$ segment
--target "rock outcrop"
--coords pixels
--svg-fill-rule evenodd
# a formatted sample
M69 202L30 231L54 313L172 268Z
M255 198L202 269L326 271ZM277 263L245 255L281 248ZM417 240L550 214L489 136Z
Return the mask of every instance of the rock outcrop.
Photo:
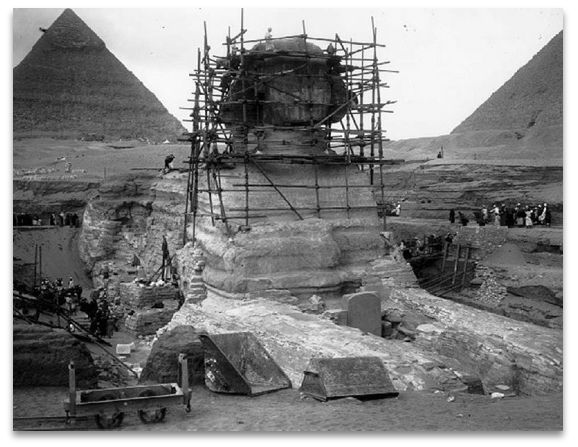
M385 187L391 196L403 199L401 210L403 217L447 219L450 209L465 212L468 218L473 221L473 211L479 211L482 205L490 206L494 203L506 203L512 205L520 202L526 205L535 205L546 202L551 206L553 225L561 225L563 206L563 167L561 163L552 163L537 161L523 161L513 162L497 161L493 164L489 162L470 162L463 160L445 160L443 161L432 161L419 165L411 164L398 168L391 168L384 177Z
M66 9L39 39L30 52L13 71L13 100L14 133L15 137L51 136L92 139L113 138L137 138L161 142L167 139L175 141L185 130L178 120L172 116L154 95L107 49L105 44L72 10Z
M337 220L307 219L299 222L275 223L253 226L249 233L240 232L230 239L218 229L205 228L198 235L198 241L207 262L202 276L207 285L225 292L241 294L272 289L287 289L297 296L311 295L315 293L339 294L342 288L349 283L360 282L367 262L385 253L385 244L374 221L361 219Z
M445 368L439 358L408 343L398 340L388 340L372 335L362 333L359 329L339 326L316 315L302 313L297 307L287 304L276 302L263 297L244 301L224 299L209 293L209 297L199 305L185 304L166 328L171 329L178 326L187 325L212 334L249 331L254 334L291 381L294 388L300 387L304 371L312 357L340 357L377 356L384 362L394 385L399 391L429 388L448 389L462 385L455 371ZM441 365L433 368L427 371L430 365Z
M14 212L27 212L39 215L46 213L60 212L60 210L71 211L77 211L83 209L91 198L95 195L101 182L94 180L79 180L77 179L69 181L61 180L45 180L13 179L13 204Z
M179 354L186 354L188 359L189 379L189 385L204 384L204 351L196 330L191 326L177 326L172 329L161 334L155 341L139 380L140 383L162 383L171 382L180 383L178 359Z
M390 297L397 306L419 312L435 320L432 324L417 327L417 344L447 357L465 368L469 368L487 384L508 383L515 381L520 392L528 394L543 394L562 390L563 365L562 344L562 331L521 322L455 303L445 299L436 297L420 289L410 290L397 289Z
M98 197L91 201L85 211L79 245L81 257L91 272L96 287L105 286L102 274L106 267L110 272L108 285L109 295L118 296L120 283L133 281L139 273L134 261L136 256L141 266L141 277L147 278L154 274L162 263L162 236L166 237L171 256L182 246L184 226L183 220L186 185L186 175L175 172L162 176L141 174L137 175L132 174L113 177L104 182L98 192Z

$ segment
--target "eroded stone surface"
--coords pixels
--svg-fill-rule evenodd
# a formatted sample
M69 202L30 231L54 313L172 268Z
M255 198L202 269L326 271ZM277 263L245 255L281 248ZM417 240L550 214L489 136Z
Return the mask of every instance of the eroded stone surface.
M146 364L139 380L140 383L147 383L151 382L156 383L180 383L178 358L181 353L186 354L188 358L189 374L189 385L200 384L204 383L204 357L202 345L195 329L191 326L178 326L170 330L163 333L154 343Z
M485 384L510 383L517 381L521 392L529 394L538 394L562 390L563 364L563 340L562 331L514 320L486 312L434 296L420 289L412 290L396 289L390 299L398 305L421 313L436 320L426 328L418 326L417 344L453 359L464 367L469 367L481 377Z
M244 301L226 299L209 292L208 298L200 304L184 305L174 316L167 329L182 325L191 325L198 330L203 330L209 333L226 333L242 331L252 332L259 340L277 363L289 377L294 387L298 387L302 380L304 370L312 357L321 357L376 356L380 358L390 373L394 385L398 391L433 388L447 389L460 383L454 371L446 368L435 367L426 372L425 364L443 365L443 361L434 354L429 353L415 345L397 340L388 340L372 335L365 335L358 329L336 325L316 315L302 313L295 306L269 301L264 298Z
M256 225L247 233L240 232L229 238L220 228L204 228L198 232L198 242L207 262L202 276L207 285L229 293L247 293L272 289L288 289L295 295L310 295L320 292L337 292L344 283L361 280L367 262L384 254L385 248L376 220L370 219L359 219L327 221L313 218L298 222L274 223Z

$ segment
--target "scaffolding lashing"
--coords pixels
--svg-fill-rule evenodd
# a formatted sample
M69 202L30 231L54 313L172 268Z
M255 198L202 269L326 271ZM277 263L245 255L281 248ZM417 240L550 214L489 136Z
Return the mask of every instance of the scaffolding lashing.
M264 38L247 40L245 36L244 12L241 8L240 31L232 38L229 26L224 44L227 53L223 56L211 55L205 21L203 47L197 54L197 67L191 75L195 82L193 105L191 114L192 132L188 135L191 146L185 210L185 239L187 226L192 224L192 240L196 239L198 217L209 217L212 225L223 224L230 236L232 221L239 220L249 229L252 219L262 219L269 212L289 212L301 220L305 217L299 211L313 211L318 218L323 218L323 211L344 210L350 219L352 210L368 208L352 202L351 188L367 187L371 194L380 193L375 208L386 230L386 201L383 166L398 164L404 160L385 160L383 150L384 134L381 117L385 106L396 101L381 101L380 89L389 87L380 80L380 72L396 72L381 68L390 61L378 62L377 49L385 46L377 43L377 29L371 17L371 42L343 41L337 33L333 38L315 37L307 35L304 20L302 33L283 37L273 37L269 30ZM310 184L288 184L276 181L263 167L270 164L295 164L310 165L311 175ZM326 185L320 183L320 168L332 166L343 166L343 177L340 185ZM282 191L291 188L311 190L315 199L314 206L297 205ZM274 190L280 199L278 206L264 207L250 198L267 190ZM324 203L321 198L321 191L328 188L344 188L343 204ZM361 185L350 182L354 171L368 169L369 184ZM238 202L227 206L223 197L225 193L241 194L243 207ZM278 149L290 144L295 153L267 152L268 144ZM221 170L241 165L244 171L238 175L229 175ZM241 182L223 187L222 178L235 178ZM199 187L200 177L205 174L206 187ZM324 155L306 155L308 146L312 152ZM328 46L324 51L313 42ZM203 202L199 202L199 195L205 195ZM288 131L294 136L287 140Z

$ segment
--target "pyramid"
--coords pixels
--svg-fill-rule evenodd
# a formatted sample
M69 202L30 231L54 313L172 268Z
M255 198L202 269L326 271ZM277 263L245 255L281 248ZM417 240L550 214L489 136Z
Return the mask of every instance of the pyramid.
M55 136L63 138L96 138L100 139L137 138L158 142L166 140L175 141L185 130L178 120L170 114L157 98L106 47L105 43L70 9L66 9L44 33L20 64L13 69L13 125L14 137L37 136Z
M518 70L515 74L472 114L453 130L452 134L463 133L475 131L506 130L520 130L522 135L531 130L533 134L539 129L555 126L562 132L563 114L563 34L561 30L556 36L531 59L528 63Z

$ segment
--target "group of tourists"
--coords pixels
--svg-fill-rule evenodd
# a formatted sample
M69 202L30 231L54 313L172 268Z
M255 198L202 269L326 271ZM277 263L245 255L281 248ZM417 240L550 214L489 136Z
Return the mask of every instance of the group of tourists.
M514 206L503 203L501 205L495 203L490 207L482 206L480 210L474 212L474 217L479 226L489 225L513 227L524 227L528 228L537 225L551 226L552 220L551 209L547 203L536 205L523 205L519 202ZM449 213L449 220L452 224L458 221L462 226L467 226L469 219L463 212L458 211L457 216L455 210L451 209Z
M47 217L26 213L13 213L13 227L26 226L59 226L80 227L80 218L77 213L65 213L62 211L59 213L52 213Z
M49 309L53 311L61 309L63 305L67 312L71 315L75 313L79 302L80 302L83 288L75 283L71 276L66 285L61 277L51 282L47 277L42 279L39 286L34 289L39 300L36 311L36 317L38 317L42 309Z

